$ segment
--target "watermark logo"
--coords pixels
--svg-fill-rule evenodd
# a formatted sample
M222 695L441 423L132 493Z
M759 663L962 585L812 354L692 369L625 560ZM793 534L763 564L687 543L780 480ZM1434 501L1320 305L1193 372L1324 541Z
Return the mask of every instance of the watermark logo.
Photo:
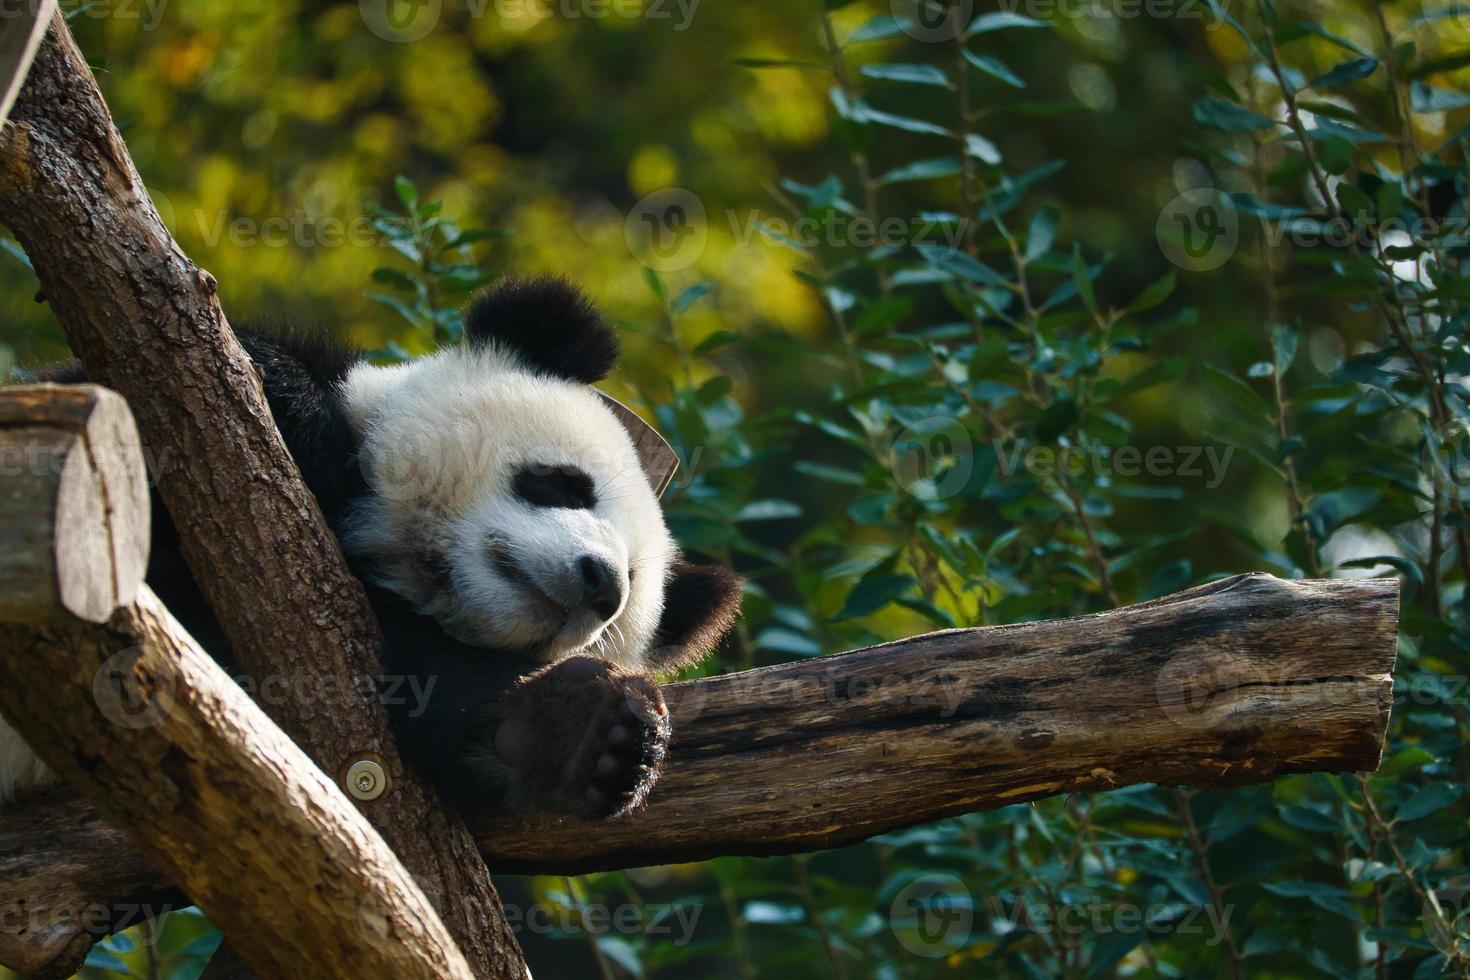
M1470 958L1470 875L1460 875L1446 881L1426 896L1422 912L1422 922L1426 938L1439 950L1450 958Z
M155 727L162 722L172 708L175 700L176 678L172 670L165 665L144 659L145 651L139 647L130 647L107 658L95 673L92 686L94 700L105 717L119 727L135 730Z
M954 40L965 30L973 14L973 0L957 0L947 3L930 0L890 0L891 13L905 35L917 41L927 43L941 43Z
M1199 188L1180 195L1166 205L1156 222L1156 237L1161 250L1168 260L1181 269L1196 272L1211 271L1222 266L1233 257L1239 244L1240 230L1239 214L1227 195L1215 188Z
M1436 470L1454 485L1464 488L1470 485L1470 421L1462 419L1452 419L1437 429L1427 432L1422 452L1425 471Z
M968 430L954 417L936 416L914 422L897 434L891 446L889 456L891 470L897 481L906 491L924 501L933 502L947 500L962 492L969 483L974 469L973 444Z
M662 686L661 691L672 723L676 725L687 724L700 716L705 708L708 697L708 686L697 681L689 681ZM649 659L654 659L658 654L652 654Z
M1250 659L1226 652L1216 650L1184 652L1170 659L1161 669L1156 680L1156 701L1168 719L1181 727L1202 730L1209 729L1220 723L1238 697L1239 690L1267 679L1264 670Z
M442 0L359 0L360 15L370 31L381 39L394 43L408 43L422 39L436 27L442 13Z
M673 187L659 190L641 199L629 213L624 226L625 240L630 251L643 265L658 272L674 272L690 267L702 256L708 237L705 207L698 197L684 188Z
M960 949L969 939L974 921L974 899L960 878L951 874L929 874L916 879L903 887L892 901L889 917L890 927L900 945L913 954L928 958L944 957Z

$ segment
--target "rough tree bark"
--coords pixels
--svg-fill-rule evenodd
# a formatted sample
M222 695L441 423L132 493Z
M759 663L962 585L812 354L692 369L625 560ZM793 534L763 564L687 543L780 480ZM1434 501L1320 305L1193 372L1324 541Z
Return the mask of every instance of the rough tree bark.
M80 51L60 15L55 16L0 137L0 216L31 258L46 297L91 377L124 395L136 417L158 486L179 529L185 554L244 669L258 678L284 678L290 695L269 707L272 718L328 773L341 774L348 759L365 752L379 758L392 779L388 793L361 807L430 896L478 976L522 976L526 968L470 834L421 779L404 768L390 736L384 710L361 680L379 676L379 637L361 586L352 576L272 423L251 364L229 330L210 275L189 261L161 223Z
M0 643L6 652L0 671L0 706L52 769L85 790L86 796L205 911L262 977L474 977L422 890L359 811L189 636L145 586L134 601L101 626L62 616L48 625L0 623ZM28 970L65 968L53 959ZM87 950L69 943L73 956Z
M1377 767L1389 713L1396 640L1398 584L1395 580L1286 581L1249 574L1146 603L1078 619L939 633L827 658L665 687L674 721L674 738L664 774L644 810L614 822L486 828L480 840L493 869L555 874L683 861L720 854L775 854L848 844L887 830L1065 792L1155 782L1206 787L1265 781L1291 772L1371 770ZM67 909L92 908L105 915L168 899L167 881L135 852L121 850L96 824L54 827L65 801L49 797L0 816L0 882L16 888L18 898L0 902L0 962L7 956L4 926L24 908L60 923Z
M184 631L142 583L149 546L147 478L136 430L123 398L98 386L0 388L0 394L0 632L0 709L52 769L76 786L217 921L264 975L471 977L470 969L423 893L365 818ZM36 923L19 923L60 944L42 943L18 966L33 974L75 971L90 944Z
M666 771L644 810L606 826L569 822L548 830L501 825L478 828L487 860L496 870L573 872L694 860L717 855L791 853L850 844L887 830L1067 792L1106 789L1144 782L1211 787L1265 781L1290 772L1376 770L1390 711L1398 609L1398 580L1286 581L1246 574L1149 602L1082 618L936 633L831 657L667 687L674 732Z
M9 866L0 877L0 964L36 980L58 980L73 975L93 944L113 933L189 904L182 892L119 831L69 786L55 783L45 791L2 813L5 827L0 833L0 852Z

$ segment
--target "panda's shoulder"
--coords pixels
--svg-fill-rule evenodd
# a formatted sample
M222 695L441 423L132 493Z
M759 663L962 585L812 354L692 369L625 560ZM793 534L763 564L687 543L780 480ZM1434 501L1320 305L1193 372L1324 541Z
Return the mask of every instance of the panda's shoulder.
M305 382L319 388L334 388L342 382L354 367L364 360L362 353L329 332L284 320L265 319L253 321L240 330L237 336L244 349L263 374L268 391L273 380L280 382Z

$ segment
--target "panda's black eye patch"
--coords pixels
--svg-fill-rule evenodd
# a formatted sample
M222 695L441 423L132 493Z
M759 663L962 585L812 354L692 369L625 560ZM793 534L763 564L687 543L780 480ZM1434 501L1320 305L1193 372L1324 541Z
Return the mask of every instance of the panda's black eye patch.
M577 509L591 509L596 503L595 485L589 475L574 466L529 465L516 470L511 483L515 495L535 506Z

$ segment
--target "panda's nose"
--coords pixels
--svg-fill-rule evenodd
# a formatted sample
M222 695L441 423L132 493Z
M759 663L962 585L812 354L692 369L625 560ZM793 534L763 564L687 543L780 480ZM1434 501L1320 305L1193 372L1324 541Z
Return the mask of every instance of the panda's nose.
M605 559L587 554L578 560L578 567L583 583L583 604L599 615L604 620L608 620L618 613L622 599L620 579L615 569Z

